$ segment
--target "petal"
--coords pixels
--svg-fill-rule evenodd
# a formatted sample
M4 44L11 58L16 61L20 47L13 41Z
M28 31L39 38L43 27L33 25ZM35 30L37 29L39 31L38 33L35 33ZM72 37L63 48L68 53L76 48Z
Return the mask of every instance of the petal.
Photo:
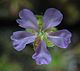
M28 9L23 9L22 11L19 12L19 16L20 16L21 20L17 20L17 23L19 23L20 26L24 28L28 28L27 25L30 26L32 28L35 26L35 29L38 29L38 24L37 24L37 21L35 15L29 10ZM21 22L23 20L24 22ZM24 23L24 22L26 22Z
M60 24L63 18L63 17L62 13L58 10L54 8L50 8L48 9L47 9L44 15L44 19L43 17L44 22L43 27L44 29L48 29L52 27L56 26Z
M40 43L32 57L34 60L35 58L35 60L38 65L45 64L49 64L51 61L51 57L46 47L46 45L44 41L40 41L42 42Z
M33 23L32 25L32 22L28 20L22 19L18 19L16 20L18 24L19 22L19 26L22 27L26 28L27 29L33 29L37 30L37 29Z
M59 47L63 48L67 48L69 44L71 41L71 36L72 36L70 32L68 30L64 29L62 30L55 32L57 33L52 33L48 35L48 39L52 41L53 43L54 44Z
M24 49L26 45L27 44L31 43L35 40L36 36L31 34L31 33L23 31L17 31L16 33L15 31L11 37L12 42L13 40L13 47L18 51L20 51Z

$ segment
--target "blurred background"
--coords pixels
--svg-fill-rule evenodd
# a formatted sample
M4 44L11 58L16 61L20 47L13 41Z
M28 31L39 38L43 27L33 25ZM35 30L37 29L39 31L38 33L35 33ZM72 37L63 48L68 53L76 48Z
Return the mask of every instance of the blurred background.
M80 71L80 13L79 15L80 11L80 1L78 0L0 0L0 71ZM51 8L55 8L61 11L64 16L63 20L59 26L56 27L59 29L64 29L64 28L69 30L72 34L73 35L72 37L72 41L68 48L66 49L56 48L58 47L52 48L48 48L51 54L52 58L52 60L50 64L48 65L36 65L35 61L32 58L32 54L34 53L32 44L28 45L27 45L25 49L19 52L18 52L12 47L12 43L11 42L10 37L14 31L23 30L24 30L23 28L19 27L17 23L16 22L17 17L18 19L18 14L20 10L24 9L25 8L29 9L36 15L43 15L46 9Z

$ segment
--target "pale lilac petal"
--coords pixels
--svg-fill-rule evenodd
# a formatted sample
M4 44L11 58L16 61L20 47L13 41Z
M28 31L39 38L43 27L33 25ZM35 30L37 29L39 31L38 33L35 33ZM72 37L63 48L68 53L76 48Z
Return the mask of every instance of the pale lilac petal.
M28 20L22 19L18 19L16 20L18 24L19 22L19 26L22 27L26 28L27 29L33 29L37 30L37 29L33 23L32 25L32 22Z
M35 16L31 11L27 9L23 9L23 10L19 12L19 17L20 15L21 20L17 20L17 24L18 22L20 26L27 29L29 25L31 28L36 27L33 29L38 29L38 26L37 21ZM20 21L24 20L23 21L23 22ZM28 25L28 26L27 27L27 25Z
M67 48L71 41L71 36L72 36L70 32L68 30L64 29L59 31L58 31L54 33L52 33L48 35L48 39L52 41L53 43L54 44L59 47L63 48Z
M45 64L49 64L51 61L51 57L46 47L46 45L44 41L40 41L42 42L40 43L32 57L34 60L35 58L35 60L38 65Z
M52 27L56 26L60 24L63 18L63 17L62 13L58 10L54 8L51 8L47 9L44 15L44 20L43 29L48 29Z
M13 40L13 47L18 51L20 51L24 49L26 45L27 44L31 43L35 40L36 36L31 34L31 33L23 31L17 31L16 33L15 31L11 37L12 42Z

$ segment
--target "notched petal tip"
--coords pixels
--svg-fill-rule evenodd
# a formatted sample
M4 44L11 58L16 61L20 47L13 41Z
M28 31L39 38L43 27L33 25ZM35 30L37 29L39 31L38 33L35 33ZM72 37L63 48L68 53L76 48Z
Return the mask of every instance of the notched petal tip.
M33 28L37 30L38 30L38 26L37 21L35 16L31 11L27 9L24 9L19 12L19 16L21 19L21 23L19 22L18 21L19 25L22 25L20 26L27 29L28 27ZM27 27L27 25L28 25L28 26Z
M63 14L58 10L54 8L49 8L49 10L48 8L44 14L44 23L43 28L46 29L50 29L48 28L54 27L60 24L63 18Z
M24 15L27 13L25 12L31 13L29 12L33 13L29 10L27 9L22 9L19 13L19 17L22 18L24 18Z
M44 41L40 41L42 42L40 43L32 57L34 60L35 58L36 64L40 65L45 64L49 64L51 61L51 57L46 47L46 45Z
M71 43L71 39L72 35L68 30L64 29L62 30L60 30L54 33L52 33L48 35L48 39L54 43L52 44L54 44L59 47L63 48L67 48L70 43Z
M30 20L18 19L16 21L19 25L19 26L23 28L28 29L38 30L38 29Z
M36 36L37 35L32 35L31 33L23 31L17 31L16 33L15 31L11 37L11 39L13 43L12 42L14 49L17 49L15 50L20 51L24 49L26 45L27 44L31 43L35 40Z

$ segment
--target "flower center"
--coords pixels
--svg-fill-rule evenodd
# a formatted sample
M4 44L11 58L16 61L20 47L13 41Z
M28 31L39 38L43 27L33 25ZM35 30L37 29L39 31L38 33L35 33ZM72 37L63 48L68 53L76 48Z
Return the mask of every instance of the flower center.
M37 38L35 40L33 46L34 44L34 50L36 50L36 49L39 45L42 39L43 40L47 39L47 37L46 32L45 32L41 30L40 29L38 33L37 31Z
M40 30L37 35L38 36L39 36L41 40L44 40L45 36L47 39L47 37L45 32Z

